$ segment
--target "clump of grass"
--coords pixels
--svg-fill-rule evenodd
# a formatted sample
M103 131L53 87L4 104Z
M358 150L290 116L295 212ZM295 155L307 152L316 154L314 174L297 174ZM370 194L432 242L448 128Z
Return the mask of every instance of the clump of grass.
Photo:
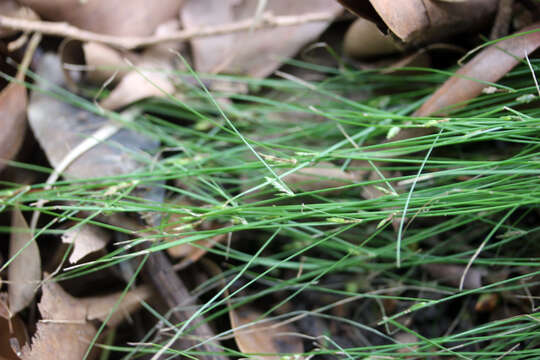
M174 245L232 233L233 244L218 244L207 252L212 259L224 262L224 275L234 289L228 297L236 307L243 304L263 304L265 318L310 318L355 332L357 342L329 332L316 339L319 346L304 354L357 358L410 358L412 348L414 358L517 359L540 357L540 318L535 303L539 277L538 212L540 193L539 110L534 105L538 98L526 64L509 73L502 82L507 91L483 95L456 109L447 118L417 118L409 116L448 75L426 69L409 69L411 74L398 76L371 71L356 71L317 67L328 79L308 85L288 80L196 75L206 80L225 80L246 83L253 94L209 93L197 86L186 86L184 99L149 100L137 105L144 114L126 126L162 142L162 149L137 159L145 165L136 173L106 178L58 181L51 190L39 183L28 187L4 182L0 195L3 212L18 204L22 210L33 211L32 204L41 198L53 202L39 209L47 220L37 235L59 234L54 222L61 220L87 221L121 233L129 231L96 220L91 214L135 213L157 213L166 221L171 214L179 215L184 225L203 220L223 223L221 229L185 230L181 240L161 242L172 235L156 233L151 251L162 251ZM283 175L325 162L350 173L376 169L384 178L364 178L336 188L305 191L287 182ZM480 267L500 276L488 277L482 287L464 290L442 284L424 270L428 263ZM98 260L57 274L58 281L83 276L142 255L130 249L145 236L120 245ZM103 196L113 187L135 180L139 186L163 188L168 198L183 197L193 205L180 206L172 202L147 200L132 193L136 186L122 186L112 195ZM514 315L479 314L471 306L484 294L495 294L501 301L498 309ZM214 296L199 312L209 321L226 318L225 298ZM123 354L125 359L160 350L165 342L151 346L103 346ZM388 133L410 128L432 129L430 134L393 142L383 142ZM370 185L385 189L390 183L393 190L373 199L362 198L362 190ZM221 279L214 277L193 290L200 295L212 291ZM397 331L413 334L417 342L405 344L394 340ZM67 100L94 111L93 105L70 94ZM48 169L29 164L12 163L16 166L48 174ZM167 324L168 320L146 304L147 311ZM384 303L395 303L394 313L386 314ZM236 349L225 347L223 353L238 357ZM184 328L186 324L170 324L172 331ZM391 224L403 225L399 237ZM216 99L225 97L233 100L219 105ZM155 328L141 342L151 341ZM341 305L347 315L335 315ZM196 357L198 352L191 350L186 353Z

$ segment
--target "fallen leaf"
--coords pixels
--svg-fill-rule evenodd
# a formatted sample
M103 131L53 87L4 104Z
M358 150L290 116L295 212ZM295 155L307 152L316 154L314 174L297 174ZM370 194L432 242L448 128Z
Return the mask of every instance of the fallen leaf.
M82 224L84 225L72 228L66 231L62 236L62 242L70 244L74 244L72 253L69 259L70 263L76 263L87 255L100 250L104 248L111 238L110 234L100 227L88 224Z
M10 281L9 288L9 304L11 313L16 314L30 304L33 299L41 277L41 262L39 249L36 243L32 238L28 225L21 212L16 207L12 213L12 230L10 241L10 256L13 260L8 267L8 277Z
M114 110L125 106L129 104L148 97L165 97L173 93L175 88L170 78L170 72L174 69L173 60L176 56L171 50L178 49L179 44L169 44L165 43L152 46L145 50L134 65L134 68L123 76L119 83L111 92L108 97L101 101L100 104L103 108ZM179 25L177 22L169 22L160 26L157 30L157 35L164 35L176 31Z
M135 54L123 52L103 44L92 42L82 44L82 48L86 65L88 69L86 72L86 78L89 82L100 85L112 78L113 82L118 81L128 74L130 70L124 59L127 58L134 63L138 61L139 56Z
M201 72L212 73L224 73L243 74L255 77L264 77L270 74L282 64L284 59L291 57L303 46L309 42L315 40L325 29L329 25L329 21L311 23L302 25L252 31L193 39L191 41L195 69ZM181 11L181 20L186 30L195 30L203 26L226 24L256 17L258 1L188 0ZM300 18L307 13L326 13L337 16L341 12L341 8L338 4L331 0L290 1L286 0L274 0L267 3L265 10L276 16L283 15L296 16Z
M18 152L22 144L27 125L26 124L26 116L27 98L26 89L23 85L16 83L10 83L0 92L0 127L3 131L0 131L0 171L5 167L5 160L12 160Z
M51 164L56 168L70 151L95 132L108 123L108 119L94 114L47 95L46 91L54 91L54 86L61 86L65 85L60 62L57 56L52 54L45 54L38 63L36 71L40 77L36 85L43 91L34 91L31 96L28 111L29 122L35 136ZM67 168L63 173L64 177L71 178L85 178L104 177L133 172L142 165L130 154L134 152L143 153L158 146L158 142L145 136L125 128L120 130L106 141L98 144L78 157ZM114 146L115 142L122 146Z
M85 307L63 290L57 283L51 282L45 282L42 287L43 293L41 300L38 306L43 320L37 323L37 331L33 338L31 345L23 346L21 360L69 360L82 359L87 351L89 345L96 333L94 326L86 321Z
M84 298L75 298L64 291L61 286L53 281L44 282L42 298L38 306L43 319L37 325L37 332L33 339L31 346L24 346L22 360L47 360L51 359L70 360L82 359L91 341L96 334L96 328L88 321L95 320L104 321L113 307L121 296L121 292L108 295ZM108 322L108 326L117 326L124 319L125 315L136 311L140 306L141 301L149 298L152 294L151 289L145 286L141 286L136 289L127 293Z
M482 93L482 90L488 86L485 82L496 82L500 79L522 60L526 55L531 53L540 46L540 32L536 31L528 34L510 38L496 43L483 50L464 66L457 71L455 75L450 78L414 113L414 116L426 116L434 114L440 114L441 111L453 105L472 99ZM524 32L540 28L540 23L536 23L520 31Z
M238 309L229 309L230 322L238 348L245 354L274 354L274 356L267 356L261 357L268 360L283 359L282 355L277 354L302 354L304 350L302 338L296 336L290 335L296 331L290 324L280 324L274 321L261 321L259 318L261 313L245 307Z
M149 299L153 294L152 288L148 286L140 286L135 289L128 292L123 298L107 323L108 326L113 327L119 325L130 314L138 310L141 306L141 302ZM122 291L108 295L82 298L78 299L79 303L86 308L86 319L90 321L93 320L105 321L111 310L116 304L122 293Z
M94 0L90 1L72 0L20 0L19 2L31 8L39 14L42 18L47 20L67 22L83 29L105 34L121 36L143 36L152 34L157 26L171 19L178 17L178 12L184 0L160 0L159 6L146 0L113 1L107 0Z

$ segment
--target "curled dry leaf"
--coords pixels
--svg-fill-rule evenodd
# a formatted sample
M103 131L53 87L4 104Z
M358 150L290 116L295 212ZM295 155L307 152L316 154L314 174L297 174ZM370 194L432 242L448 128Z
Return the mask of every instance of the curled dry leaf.
M461 265L445 264L427 264L423 266L431 277L445 284L459 288L461 279L466 267ZM486 275L487 271L481 268L470 268L467 273L464 281L463 288L468 289L476 289L482 286L482 277Z
M117 81L123 78L130 71L124 59L127 58L133 62L137 62L138 56L135 54L122 52L106 45L94 42L90 42L82 44L82 48L86 65L88 69L86 73L86 78L89 82L100 85L109 80Z
M394 34L404 42L409 44L424 44L444 39L456 34L478 28L489 23L497 10L498 0L478 0L459 2L445 2L430 0L403 0L398 2L391 0L372 0L368 1L346 0L337 0L352 11L375 22L379 25L388 27Z
M147 48L127 74L123 76L119 83L111 92L109 96L99 103L102 107L113 110L145 98L152 97L163 97L172 94L175 88L170 79L168 72L173 71L173 60L176 56L171 50L178 49L179 44L170 44L164 43ZM158 27L157 31L157 35L164 35L176 31L179 25L177 22L168 22Z
M72 253L69 259L70 263L76 263L87 255L102 249L107 245L111 237L109 233L103 229L97 226L88 224L82 224L84 225L72 228L66 231L62 236L62 242L70 244L74 244Z
M377 56L393 54L401 51L401 49L397 42L387 35L383 34L380 30L374 23L362 18L359 18L350 26L345 35L344 42L344 50L347 55L358 58L367 58Z
M280 324L274 321L261 321L259 318L262 314L245 306L243 308L237 309L229 308L229 316L231 325L238 348L245 354L275 354L272 356L267 356L261 357L269 360L282 359L281 354L302 354L304 350L302 338L293 335L296 330L289 324Z
M484 82L496 82L518 64L520 60L537 49L540 45L540 31L530 33L507 39L496 43L483 50L464 66L456 72L456 74L449 79L415 112L414 116L425 116L433 114L440 114L440 111L450 106L472 99L480 94L487 86ZM532 30L538 30L540 27L540 23L535 23L519 32L524 32Z
M87 82L94 84L100 87L109 83L114 84L118 83L123 77L131 71L126 60L135 63L139 62L140 56L133 52L121 51L100 43L94 42L83 43L80 41L67 38L62 41L59 47L58 52L61 62L66 84L71 91L78 92L78 83L82 78Z
M54 86L65 86L60 62L57 56L50 54L45 54L40 60L36 70L40 78L36 85L44 91L37 91L32 93L28 110L28 116L30 124L36 138L43 149L50 163L56 168L70 151L98 130L108 123L107 119L51 97L44 92L48 90L54 92ZM107 142L99 143L75 159L62 174L70 178L89 178L110 176L132 172L141 165L130 153L135 152L141 153L157 147L157 142L147 137L127 129L121 129L115 134L109 138ZM123 146L114 146L115 142Z
M11 83L0 92L0 171L5 167L5 160L11 160L18 152L22 144L27 125L26 124L26 118L27 96L26 89L23 85L16 83Z
M10 281L9 288L9 304L11 313L16 314L27 306L33 299L41 277L41 262L39 249L30 232L28 225L21 212L16 207L12 213L12 230L10 241L10 259L13 259L8 268L8 277Z
M330 23L326 21L287 27L282 27L201 38L191 40L195 69L201 72L212 73L219 72L250 75L256 77L264 77L270 74L282 64L283 60L294 55L302 46L318 37ZM186 30L195 30L201 26L226 24L256 17L258 1L241 1L189 0L182 9L181 14L182 22ZM335 1L327 0L294 1L284 0L273 0L266 3L265 10L276 16L283 15L289 15L301 17L308 13L328 13L336 16L341 12L341 8Z
M121 36L144 36L152 34L158 25L177 17L183 0L163 0L159 2L159 6L146 0L115 1L103 0L82 1L78 0L20 0L19 2L31 8L39 14L43 19L67 22L83 29L105 34Z

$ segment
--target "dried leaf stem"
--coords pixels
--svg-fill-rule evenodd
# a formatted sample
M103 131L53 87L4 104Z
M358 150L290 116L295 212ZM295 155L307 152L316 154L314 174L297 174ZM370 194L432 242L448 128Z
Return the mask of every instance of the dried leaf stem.
M329 21L334 19L334 15L327 13L314 13L302 15L290 16L275 16L270 13L264 13L262 17L258 19L249 19L227 24L180 31L164 35L159 35L144 37L124 37L101 34L81 29L64 22L56 22L40 21L21 19L0 15L0 27L16 30L39 32L48 35L60 36L83 41L89 41L103 43L117 48L130 49L167 42L176 41L184 41L192 38L219 35L250 30L257 30L278 27L300 25L313 22Z

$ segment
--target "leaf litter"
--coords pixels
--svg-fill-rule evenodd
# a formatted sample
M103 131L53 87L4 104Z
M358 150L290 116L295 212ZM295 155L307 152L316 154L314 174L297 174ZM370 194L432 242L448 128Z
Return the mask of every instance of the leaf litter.
M22 81L27 65L21 66L17 82L11 82L0 92L0 117L3 129L0 145L1 167L16 157L27 131L24 118L53 170L44 186L12 192L0 204L12 212L7 294L3 293L2 329L8 331L0 356L12 359L77 359L97 357L101 349L89 345L106 341L104 335L133 321L129 336L142 329L156 333L151 340L160 346L151 357L156 360L167 351L192 354L201 359L227 359L230 354L279 359L285 354L299 359L306 350L304 339L318 339L307 350L348 355L360 344L394 346L394 356L403 357L436 344L439 351L453 351L428 340L442 335L432 331L434 322L451 331L471 328L462 317L448 324L445 295L461 287L474 294L498 281L481 265L468 267L458 264L431 262L446 245L429 246L431 240L404 242L405 261L420 261L407 275L419 271L431 281L413 286L385 262L394 249L381 244L381 238L362 235L357 247L358 233L341 232L341 226L394 238L396 230L430 222L421 215L445 197L430 199L415 208L410 220L400 216L399 201L410 183L434 181L428 172L411 179L414 160L404 159L423 147L387 155L384 150L430 134L436 125L453 126L453 119L436 117L457 113L480 95L495 95L513 90L497 83L525 58L534 74L534 65L527 59L538 48L538 22L523 28L510 21L512 2L482 1L412 1L398 5L376 0L362 3L339 1L368 19L359 19L345 32L352 19L335 0L290 3L285 1L168 1L150 8L144 0L129 3L130 16L126 16L126 5L107 2L49 2L30 0L4 4L0 24L5 39L11 52L26 42L28 31L79 40L66 45L60 55L38 51L32 66L30 101ZM355 104L365 113L351 117L349 107L318 112L325 103L318 97L308 112L279 111L282 116L244 112L242 106L265 92L250 84L240 87L233 78L219 74L266 78L275 75L292 81L298 93L280 100L300 100L305 93L323 94L325 75L309 78L309 68L298 72L276 70L320 36L337 36L326 47L328 63L313 66L352 79L350 64L395 77L411 75L400 67L438 63L434 41L454 41L451 36L475 30L493 19L499 13L491 34L503 34L512 27L516 34L483 48L433 93L408 109L416 117L432 117L428 126L400 122L390 117L402 105L394 100L373 105ZM309 130L303 123L310 120L331 138L335 131L349 148L320 153L306 151L289 142L273 151L266 140L283 135L274 130L254 134L247 140L262 157L247 156L245 164L210 153L193 155L189 152L217 136L216 153L228 152L223 140L229 129L219 123L227 115L243 134L253 123L267 130L265 121L284 127L286 136ZM220 258L219 267L233 269L247 261L235 288L258 280L253 289L242 292L250 302L233 308L227 291L223 302L205 295L205 284L212 283L200 264L208 258ZM206 128L191 129L190 121L208 110L204 101L188 104L193 90L202 92L192 74L179 64L179 55L191 62L222 104L221 115ZM304 253L315 240L323 251L285 258L267 253L252 255L252 244L275 221L288 232L279 236L283 248L269 246L279 254ZM332 291L315 292L319 278L303 283L305 275L316 269L329 270L346 260L333 261L346 243L347 255L365 259L360 272L324 272L322 284ZM513 313L522 303L503 304L498 292L485 292L473 303L473 316L499 316L501 308ZM140 264L144 274L133 291L85 290L69 277L74 273L89 281L99 273L105 285L124 286ZM382 119L381 142L373 145L371 137L347 133L360 118L372 116ZM84 184L88 202L76 200L78 189L46 208L40 197L77 183ZM45 213L50 233L33 233L44 223L36 218L30 228L16 204L20 201L26 213L30 206ZM346 209L354 198L377 205L369 211L355 210L347 216L334 216L328 199L336 200L335 207ZM50 259L49 243L61 241L71 245L70 266ZM337 295L342 289L350 294L381 291L389 297L366 299L358 309ZM148 134L144 126L162 112L178 129ZM283 323L262 316L272 302L299 316ZM207 315L206 310L227 301L228 324ZM42 270L60 263L56 276L75 298L48 276L41 282ZM255 160L276 169L275 174L247 170ZM205 166L223 166L226 172L215 177L204 176ZM206 134L193 144L183 138L185 129ZM378 93L378 89L357 89L344 95L364 97ZM418 310L433 303L440 308L440 318ZM180 105L189 116L181 120L171 110L171 104ZM347 57L343 58L331 47L343 41ZM537 291L524 286L524 298L534 301ZM123 262L95 271L91 267L119 260ZM521 237L525 234L504 223L505 231ZM143 302L153 321L137 313ZM340 132L326 126L327 119L337 120ZM316 139L304 138L305 146L317 149ZM172 164L175 170L163 176L163 164ZM273 215L264 215L265 203L277 210ZM165 148L174 139L182 139L182 146ZM134 352L151 343L130 343ZM222 334L232 333L236 344L230 345ZM256 301L250 301L274 286L278 288ZM41 320L36 319L34 301L38 298ZM220 194L214 200L203 188ZM271 275L258 278L261 267ZM479 41L461 41L466 48ZM249 201L232 194L250 194ZM535 102L534 95L518 103ZM437 173L436 166L427 166L426 171ZM70 230L61 224L69 218ZM394 277L383 277L388 268ZM25 332L34 332L30 343ZM474 178L463 176L464 185ZM412 296L425 299L412 303ZM97 202L91 191L100 193ZM119 117L111 111L124 110Z

